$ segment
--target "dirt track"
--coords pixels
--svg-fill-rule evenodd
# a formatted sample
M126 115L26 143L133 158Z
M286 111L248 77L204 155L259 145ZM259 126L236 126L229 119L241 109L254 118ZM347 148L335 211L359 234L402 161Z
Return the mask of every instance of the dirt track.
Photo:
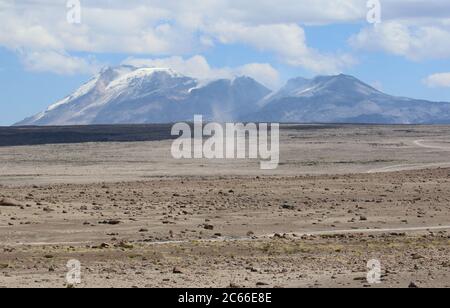
M66 287L66 262L77 258L82 263L82 287L226 287L230 286L309 287L329 286L344 287L406 287L412 283L424 287L437 286L450 287L450 169L441 164L448 160L446 136L450 136L448 127L352 127L302 131L294 129L283 131L281 168L268 174L259 170L255 161L174 161L166 156L170 141L151 142L66 144L0 148L0 243L0 287ZM383 272L382 285L368 285L366 278L368 260L379 259ZM402 171L393 172L400 165Z
M125 181L137 181L160 177L235 176L292 176L318 174L343 174L408 170L423 168L450 167L450 162L447 148L450 134L450 126L333 126L305 126L294 125L282 127L280 139L280 165L275 171L260 171L258 160L175 160L170 156L172 140L133 142L97 142L7 147L0 147L0 184L10 186L76 183L82 184Z
M84 281L83 286L166 286L226 286L234 281L243 286L253 287L261 280L272 286L362 286L364 281L352 279L363 274L367 261L374 258L384 260L387 268L394 270L383 286L406 286L412 281L428 286L446 286L449 282L447 263L450 255L449 223L450 219L450 169L431 170L391 173L388 178L384 174L301 177L213 178L160 179L143 182L88 185L60 185L4 188L1 194L18 201L23 207L1 207L0 238L5 250L0 259L5 277L0 285L64 286L64 280L60 276L65 270L65 262L72 258L79 259L89 270L89 278ZM180 267L185 274L172 274L173 267ZM424 272L410 272L415 267L423 268ZM247 263L256 268L248 274ZM281 271L276 276L271 272L274 267ZM291 275L297 275L297 279L287 279ZM428 275L434 276L433 280L427 280ZM214 273L209 268L213 263Z

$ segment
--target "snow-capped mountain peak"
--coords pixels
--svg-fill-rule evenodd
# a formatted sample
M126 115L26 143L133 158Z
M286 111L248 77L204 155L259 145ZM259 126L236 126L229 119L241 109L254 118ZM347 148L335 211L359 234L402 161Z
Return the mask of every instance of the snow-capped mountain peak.
M340 74L341 75L329 76L319 76L312 79L297 78L289 80L286 86L279 91L278 96L289 97L298 97L315 95L321 92L333 92L337 93L347 91L358 92L365 95L369 95L375 93L380 94L381 92L353 77L348 75Z
M261 121L333 123L390 123L394 124L427 123L450 123L450 103L436 103L419 100L401 98L388 95L363 82L352 76L341 74L333 76L319 76L312 79L297 78L289 80L287 85L277 92L270 95L264 99L261 110L253 117Z
M124 65L122 66L105 68L98 74L66 98L51 105L46 111L18 123L18 125L75 125L98 124L133 123L163 123L184 120L192 120L194 114L201 114L210 119L228 119L239 116L243 113L254 112L257 107L256 103L270 91L253 79L246 77L240 77L232 80L228 80L204 82L181 74L169 68L139 67Z
M195 114L202 114L205 119L221 121L281 122L360 123L418 124L431 123L450 123L450 103L439 103L396 97L385 94L352 76L347 75L321 76L312 79L296 78L289 80L285 86L278 91L273 93L255 80L248 77L202 81L188 77L166 68L139 68L131 66L118 66L104 69L72 94L52 105L45 111L23 121L17 125L68 125L166 123L192 120Z
M158 75L164 75L170 78L182 78L183 76L176 72L171 69L161 68L136 68L128 72L122 72L122 74L110 83L107 88L109 89L117 87L125 87L130 85L133 81L138 80L142 80L146 79L153 78Z
M62 100L57 102L56 103L49 106L46 111L48 112L53 110L57 108L62 105L69 103L69 102L89 93L91 91L95 88L100 78L100 75L98 75L93 78L83 85L73 93Z

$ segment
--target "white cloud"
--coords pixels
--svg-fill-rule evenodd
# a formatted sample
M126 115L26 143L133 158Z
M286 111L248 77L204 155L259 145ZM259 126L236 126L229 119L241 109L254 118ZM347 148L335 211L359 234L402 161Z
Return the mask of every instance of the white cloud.
M38 23L28 22L25 21L14 14L8 14L0 11L0 19L2 22L2 29L0 32L0 44L12 49L21 48L44 49L61 49L65 46L59 39L52 34L50 32L46 27ZM22 17L26 20L26 16Z
M277 70L267 63L253 63L238 67L230 68L232 67L215 68L211 67L207 61L203 56L198 55L184 60L182 57L174 57L150 59L146 58L136 58L132 57L125 60L123 64L127 64L139 67L158 67L171 68L187 76L206 80L210 79L231 78L244 75L251 77L268 87L273 89L280 86L280 76Z
M450 28L440 25L428 25L428 24L416 26L403 22L392 21L379 24L374 27L369 27L362 30L350 39L350 43L353 47L373 51L381 51L405 57L411 60L418 61L426 59L444 59L450 57Z
M352 63L350 56L320 53L307 45L305 34L299 23L313 24L356 20L364 13L365 5L357 0L320 0L316 1L282 0L276 5L267 0L256 1L209 0L176 1L172 0L123 1L113 0L94 0L82 3L81 25L69 24L66 19L67 10L65 4L57 0L25 0L20 2L10 3L0 13L3 26L9 31L0 31L0 44L9 48L37 51L45 50L60 53L83 52L92 53L115 52L133 55L186 55L200 53L206 49L213 48L217 42L224 44L242 43L257 49L273 53L286 63L318 73L338 72Z
M33 51L31 52L20 52L22 62L27 70L39 72L51 72L62 75L85 74L94 74L99 70L100 66L94 59L86 59L77 57L73 57L66 54L62 54L54 51Z
M411 21L414 20L419 22L426 20L435 22L438 20L446 19L450 14L450 7L447 0L391 0L387 1L381 1L383 12L384 20L407 20Z
M51 53L67 56L74 52L99 53L125 53L136 57L189 55L200 54L218 44L243 44L255 49L272 54L285 63L317 73L337 73L354 64L352 55L335 52L325 53L309 45L303 25L320 25L364 21L367 13L366 0L278 0L276 4L271 0L192 0L188 1L170 0L98 0L82 1L82 23L78 25L69 24L66 19L67 9L64 0L24 0L18 1L0 0L0 45L12 49ZM383 22L379 27L364 29L351 40L353 46L363 49L380 50L418 60L430 58L450 58L450 7L447 0L391 0L382 2Z
M435 88L440 88L438 87L446 88L450 88L450 73L438 73L428 76L425 80L424 78L424 82L428 87Z
M260 82L266 86L272 89L277 89L281 84L280 75L278 71L269 64L261 63L251 63L234 69L237 75L242 75L251 77L256 80Z
M273 52L283 61L293 66L297 66L302 67L317 73L339 73L345 68L352 65L354 61L350 55L334 55L323 54L307 46L305 32L301 27L295 24L277 24L253 26L248 26L241 24L235 24L222 22L217 24L209 30L221 43L228 44L240 43L247 44L259 50Z

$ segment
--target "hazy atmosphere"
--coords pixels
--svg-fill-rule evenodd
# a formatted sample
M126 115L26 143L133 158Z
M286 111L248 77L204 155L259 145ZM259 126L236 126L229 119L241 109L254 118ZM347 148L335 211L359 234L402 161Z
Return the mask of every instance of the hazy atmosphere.
M397 0L381 1L381 9L368 17L371 5L365 0L316 1L290 0L278 1L275 6L272 1L237 1L221 0L180 2L176 1L81 1L81 12L70 11L70 2L58 0L30 0L22 1L0 0L1 31L0 36L0 103L3 112L0 116L0 125L10 125L39 112L68 95L105 67L124 64L170 68L190 77L206 80L245 75L253 78L272 90L277 90L292 78L301 76L309 78L319 75L333 75L341 73L352 75L387 94L436 101L449 101L450 73L449 61L450 49L449 6L446 0L419 1L415 0Z
M450 288L450 4L448 0L129 0L0 0L0 288L148 288L152 299L171 305L193 304L197 307L240 304L283 306L299 300L298 288Z

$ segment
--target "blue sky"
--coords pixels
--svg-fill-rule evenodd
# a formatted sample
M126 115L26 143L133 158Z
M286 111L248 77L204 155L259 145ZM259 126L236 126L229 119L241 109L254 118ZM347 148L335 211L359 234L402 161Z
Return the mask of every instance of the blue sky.
M43 110L49 105L69 94L104 66L125 63L146 66L167 66L197 78L223 78L246 74L273 88L281 87L289 78L300 76L311 77L318 75L344 73L353 75L389 94L440 101L450 101L450 5L448 1L434 0L429 1L407 0L372 1L368 8L366 0L319 0L315 1L297 0L280 0L276 7L273 1L228 0L192 1L122 1L93 0L86 4L81 0L80 11L67 8L65 1L49 0L24 1L20 4L7 0L0 0L0 67L0 125L9 125ZM375 25L368 22L367 15L374 3L380 6L380 23ZM79 11L80 23L67 21L68 14L76 17Z

